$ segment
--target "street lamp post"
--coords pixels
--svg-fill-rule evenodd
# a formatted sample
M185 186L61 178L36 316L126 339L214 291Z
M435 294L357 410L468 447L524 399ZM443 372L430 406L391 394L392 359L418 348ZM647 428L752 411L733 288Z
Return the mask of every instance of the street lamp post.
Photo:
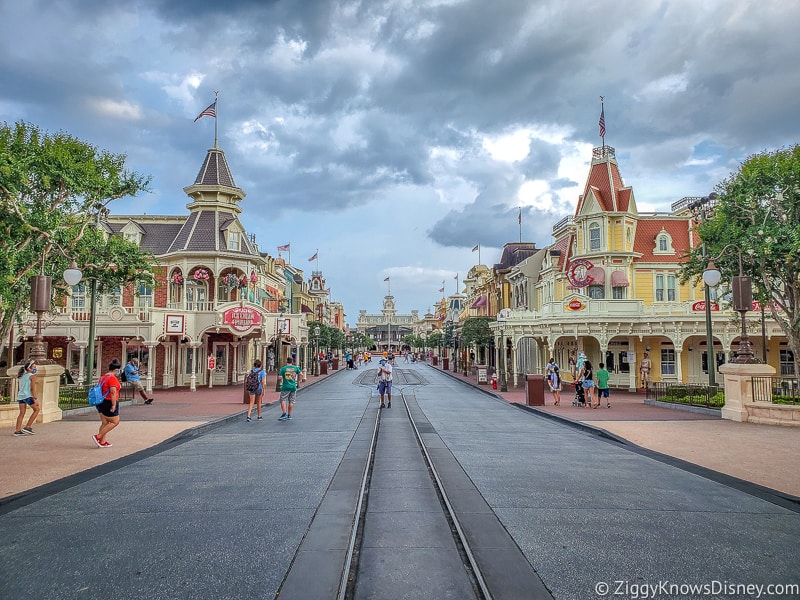
M754 364L760 361L753 355L752 348L746 328L746 312L752 309L752 285L751 278L743 273L741 250L733 244L728 244L721 250L716 259L724 255L728 250L733 249L738 259L739 275L732 278L731 282L733 309L740 313L741 329L739 347L736 357L731 362L737 364ZM721 281L721 274L714 264L714 259L710 259L707 269L703 273L703 280L710 288L715 286Z
M319 338L321 331L319 326L315 326L314 330L315 344L315 350L313 360L313 376L319 376Z
M507 392L506 369L506 347L504 333L504 326L501 321L500 332L500 392Z
M281 336L283 325L283 312L280 312L277 321L276 350L277 357L276 358L276 367L279 374L281 368L282 346ZM276 379L276 384L275 391L280 393L282 383L279 375Z
M421 332L420 336L423 346L422 360L425 361L427 360L426 347L426 342L427 336L425 332L423 332L425 331Z
M707 350L706 355L709 387L716 387L715 375L716 367L716 358L714 350L714 345L711 312L711 299L710 286L704 281L705 318L706 324L706 346ZM708 217L711 209L717 197L716 193L712 193L707 196L698 199L690 203L688 207L691 211L696 222L704 222ZM704 243L702 249L704 259L706 256L706 248Z

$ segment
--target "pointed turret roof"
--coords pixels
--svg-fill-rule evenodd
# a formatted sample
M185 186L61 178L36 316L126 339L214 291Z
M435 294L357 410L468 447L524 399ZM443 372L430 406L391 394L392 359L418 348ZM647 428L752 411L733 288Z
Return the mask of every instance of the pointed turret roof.
M627 212L632 209L632 189L624 185L615 156L615 149L610 146L594 147L590 170L583 193L580 197L576 209L575 216L581 215L585 204L593 197L601 209L607 212Z
M196 185L222 186L236 188L235 184L226 160L224 152L218 148L213 148L208 150L207 155L194 183Z

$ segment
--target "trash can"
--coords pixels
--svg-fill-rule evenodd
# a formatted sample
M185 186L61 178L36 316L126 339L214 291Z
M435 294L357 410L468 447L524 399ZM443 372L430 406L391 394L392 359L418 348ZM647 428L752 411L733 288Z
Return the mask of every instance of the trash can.
M334 358L332 362L332 368L334 371L339 369L339 360L338 358Z
M435 354L432 358L432 364L433 366L437 366L438 364L438 358Z
M449 358L445 357L443 357L442 360L442 368L443 370L448 371L449 369Z
M319 365L320 369L319 368L320 375L327 375L328 371L328 364L326 360L321 360Z
M525 379L526 404L530 406L545 406L545 380L544 375L538 374L526 374Z

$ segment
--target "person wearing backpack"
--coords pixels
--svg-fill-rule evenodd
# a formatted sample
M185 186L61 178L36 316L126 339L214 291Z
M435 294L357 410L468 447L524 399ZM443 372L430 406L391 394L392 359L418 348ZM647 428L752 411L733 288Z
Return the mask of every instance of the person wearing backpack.
M100 379L101 390L104 398L103 402L96 407L101 419L101 425L97 434L92 436L93 440L97 446L104 448L108 448L113 445L105 439L107 434L119 425L120 420L119 411L119 401L121 385L117 377L117 374L122 366L116 358L110 362L107 372Z
M249 397L249 405L246 418L247 422L251 421L251 414L255 402L257 410L257 419L261 421L262 401L263 394L266 386L266 374L262 366L262 361L259 359L255 359L253 368L246 377L245 382L245 387Z

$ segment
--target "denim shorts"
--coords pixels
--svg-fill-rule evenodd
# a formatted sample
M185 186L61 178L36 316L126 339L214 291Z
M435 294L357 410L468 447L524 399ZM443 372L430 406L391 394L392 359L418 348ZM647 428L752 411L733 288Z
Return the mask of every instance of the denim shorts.
M585 389L591 389L595 387L594 381L592 380L584 380L581 386Z
M33 397L29 397L24 399L19 399L18 402L19 404L23 404L23 403L27 405L32 406L36 401Z

